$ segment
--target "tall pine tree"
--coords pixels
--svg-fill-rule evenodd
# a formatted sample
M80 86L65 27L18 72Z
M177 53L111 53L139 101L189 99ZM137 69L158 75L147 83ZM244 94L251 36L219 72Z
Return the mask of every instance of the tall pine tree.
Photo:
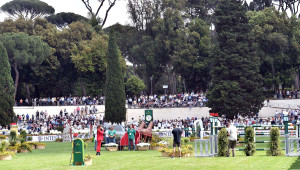
M216 26L217 36L218 43L214 50L212 60L213 65L212 72L212 84L207 96L209 100L207 105L211 108L210 112L216 112L227 117L227 118L231 119L238 114L245 116L255 114L262 108L264 99L262 85L262 78L259 72L259 59L255 53L253 40L250 36L250 29L246 15L246 9L242 4L242 0L221 0L217 7L215 13L217 21Z
M14 114L13 110L14 100L14 87L13 80L11 76L11 69L8 57L6 50L1 42L0 43L0 125L7 125L13 121Z
M105 103L105 115L106 121L116 122L120 123L125 120L126 115L125 100L125 92L124 79L121 68L120 61L120 55L118 47L116 41L114 32L111 32L109 41L108 46L108 54L107 65L108 63L106 74L106 89L105 94L106 98Z

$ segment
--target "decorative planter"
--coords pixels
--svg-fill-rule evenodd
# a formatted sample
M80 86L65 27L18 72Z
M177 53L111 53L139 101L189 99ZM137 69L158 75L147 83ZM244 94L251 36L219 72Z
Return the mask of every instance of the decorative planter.
M118 147L106 147L106 150L109 151L117 151L118 149Z
M164 148L163 146L151 146L150 149L153 150L160 150Z
M145 151L149 150L149 147L142 147L139 146L136 148L140 151Z
M21 148L20 153L28 153L30 151L23 149L22 150Z
M30 145L31 149L36 149L36 146L34 145Z
M162 157L170 157L170 156L168 152L161 152Z
M37 144L36 149L45 149L45 145L38 145Z
M196 140L194 138L190 138L190 142L194 142Z
M92 159L89 159L85 160L85 166L91 166L92 164Z
M12 155L2 155L1 157L0 155L0 160L12 160Z
M84 142L88 143L92 143L92 141L91 140L87 140Z

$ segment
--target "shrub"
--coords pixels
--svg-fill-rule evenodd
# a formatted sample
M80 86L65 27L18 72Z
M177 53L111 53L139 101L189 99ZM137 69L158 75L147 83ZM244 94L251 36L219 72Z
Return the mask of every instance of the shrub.
M227 129L225 128L223 128L219 131L218 136L218 156L227 156L228 148L228 136Z
M280 156L282 155L282 151L280 145L281 144L280 137L280 132L278 127L272 127L270 131L270 145L269 143L270 150L267 151L267 155L270 156Z
M88 146L88 145L85 141L84 143L84 148L85 150Z
M4 135L0 135L0 139L3 140L1 139L6 139L6 136Z
M189 144L190 140L188 137L183 137L185 138L181 138L181 143L184 143L184 145L187 145L188 142Z
M25 130L21 130L20 133L21 138L25 139L24 140L25 142L27 138L27 134Z
M17 136L16 132L15 131L11 131L10 134L10 139L15 140L16 140Z
M32 137L28 137L27 139L28 141L32 141Z
M19 148L19 150L23 149L24 150L29 150L27 151L32 152L30 145L27 143L25 142L21 144Z
M244 137L245 143L245 147L244 152L246 155L247 156L253 156L255 152L255 146L254 135L254 131L252 127L247 127L245 131L245 139Z

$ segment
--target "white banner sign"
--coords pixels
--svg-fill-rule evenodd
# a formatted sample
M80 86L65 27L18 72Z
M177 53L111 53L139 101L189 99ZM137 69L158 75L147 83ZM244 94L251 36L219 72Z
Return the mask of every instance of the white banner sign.
M32 141L37 142L50 141L54 141L58 138L61 138L61 135L41 135L39 136L29 136L27 137L32 137Z

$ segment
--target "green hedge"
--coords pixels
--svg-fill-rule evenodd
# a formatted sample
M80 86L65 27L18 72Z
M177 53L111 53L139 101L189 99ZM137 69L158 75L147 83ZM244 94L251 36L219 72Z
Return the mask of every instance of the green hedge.
M267 155L270 156L280 156L282 155L282 151L280 145L281 144L280 137L280 132L278 127L272 127L270 131L270 145L269 143L270 150L268 150Z
M228 136L227 129L225 128L223 128L219 131L218 136L218 156L227 156L228 148Z
M253 156L255 152L255 146L254 135L254 131L252 127L247 127L245 131L245 147L244 151L247 157L248 156Z

